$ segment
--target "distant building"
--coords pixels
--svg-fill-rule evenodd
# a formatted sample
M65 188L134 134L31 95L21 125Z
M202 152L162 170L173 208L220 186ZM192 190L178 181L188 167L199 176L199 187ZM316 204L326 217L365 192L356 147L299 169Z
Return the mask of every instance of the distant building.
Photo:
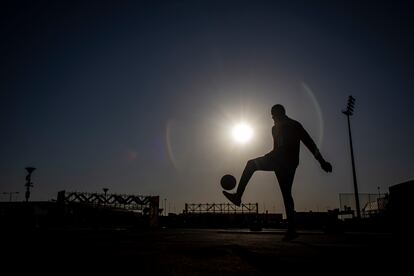
M389 210L393 226L399 229L407 231L410 229L411 222L414 212L414 206L412 202L414 194L414 180L409 181L394 185L389 188L390 193L389 196Z

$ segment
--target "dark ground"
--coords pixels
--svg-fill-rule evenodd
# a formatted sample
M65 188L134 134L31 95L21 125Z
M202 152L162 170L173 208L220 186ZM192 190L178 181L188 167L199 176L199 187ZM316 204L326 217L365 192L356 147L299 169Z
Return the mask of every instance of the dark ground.
M290 242L282 242L282 231L251 232L247 230L206 230L184 229L133 230L119 229L47 229L49 230L11 231L2 234L3 268L8 264L16 269L15 265L21 264L18 270L24 269L44 271L55 271L55 265L60 272L79 271L116 269L133 271L132 275L275 275L279 272L288 270L294 271L339 272L359 272L363 271L378 272L391 269L398 274L408 267L412 261L410 250L411 246L403 236L386 233L360 233L326 234L319 232L302 232L299 238Z

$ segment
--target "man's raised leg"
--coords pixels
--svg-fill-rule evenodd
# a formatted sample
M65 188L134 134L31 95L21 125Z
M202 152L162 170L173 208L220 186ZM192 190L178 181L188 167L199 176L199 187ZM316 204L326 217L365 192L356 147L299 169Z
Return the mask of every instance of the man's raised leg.
M254 172L258 170L270 171L274 171L267 157L263 156L255 159L249 160L246 165L239 182L236 193L230 193L226 191L223 191L223 193L227 199L237 206L240 206L242 197L246 187Z

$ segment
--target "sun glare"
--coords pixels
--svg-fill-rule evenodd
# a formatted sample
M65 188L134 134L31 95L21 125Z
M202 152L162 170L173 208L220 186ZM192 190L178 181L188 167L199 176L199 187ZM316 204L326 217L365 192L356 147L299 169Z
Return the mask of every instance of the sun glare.
M252 136L253 136L253 132L252 128L248 125L244 123L240 123L233 127L232 132L233 139L237 142L241 144L244 144L251 140Z

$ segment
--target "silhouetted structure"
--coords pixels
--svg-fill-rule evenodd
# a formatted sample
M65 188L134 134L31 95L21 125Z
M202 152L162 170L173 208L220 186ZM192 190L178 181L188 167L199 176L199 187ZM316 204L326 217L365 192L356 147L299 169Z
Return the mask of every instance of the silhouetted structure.
M13 198L13 194L19 194L19 192L4 192L1 194L8 195L9 195L9 202L12 202Z
M21 229L56 227L78 226L85 227L96 227L105 226L112 227L116 226L129 227L158 227L159 223L159 196L124 195L91 193L71 192L59 191L56 201L40 202L0 202L0 219L2 226L6 228Z
M319 230L323 230L326 232L336 232L341 231L341 222L338 217L339 213L338 208L333 210L329 210L326 212L311 212L313 211L305 212L296 212L295 216L295 220L298 228L305 229Z
M414 180L409 181L394 185L389 188L390 193L389 196L389 209L392 220L393 227L398 231L411 232L412 226L412 217L414 213L414 206L412 202L412 198L414 193Z
M362 207L361 210L361 218L368 218L377 215L382 212L385 212L387 207L388 201L388 196L379 194L364 193L358 195L359 201ZM354 193L340 193L339 196L341 216L342 214L344 218L352 218L357 217L356 214L357 209L355 199ZM348 214L350 216L344 216Z
M354 109L355 99L353 96L349 96L348 101L347 109L341 112L347 116L348 129L350 144L351 157L352 167L353 178L354 188L355 202L356 206L357 216L359 218L361 218L360 207L359 197L357 181L355 167L355 163L353 149L352 135L351 132L350 118L353 114Z
M164 219L166 225L174 227L195 228L247 228L255 231L260 230L265 226L269 226L280 227L283 218L282 214L277 214L267 215L258 213L258 203L244 203L239 206L228 203L200 203L196 204L192 203L186 203L182 214L178 215L171 215Z
M26 177L26 183L25 185L26 189L25 196L26 202L28 202L30 197L30 188L33 187L33 183L31 181L31 175L36 168L32 167L26 167L26 169L28 173Z
M99 206L99 205L115 208L119 208L138 211L144 211L148 208L154 208L156 204L158 210L158 196L145 196L139 195L117 194L108 194L105 192L104 194L98 193L76 192L70 192L62 191L58 193L58 202L63 201L67 203L75 202Z
M122 209L141 213L149 216L149 224L154 227L158 226L159 206L159 196L145 196L139 195L117 194L107 194L107 190L104 194L98 193L72 192L59 191L57 200L58 204L73 203L79 203L84 205L88 205L96 207L102 207L116 209Z
M258 203L242 203L239 207L233 204L225 203L210 203L212 204L207 203L203 204L204 203L195 204L185 203L185 208L184 213L219 213L223 214L236 213L253 213L258 214Z
M107 193L109 189L108 188L104 188L102 189L104 192L104 196L105 200L104 204L106 205L107 197Z

